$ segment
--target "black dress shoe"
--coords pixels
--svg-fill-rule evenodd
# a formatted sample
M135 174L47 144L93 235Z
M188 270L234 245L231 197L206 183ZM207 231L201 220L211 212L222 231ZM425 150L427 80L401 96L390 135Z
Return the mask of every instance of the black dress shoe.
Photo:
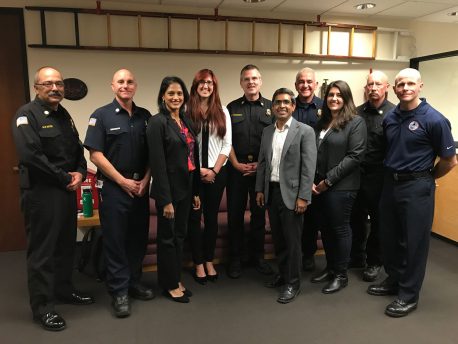
M417 307L417 302L407 302L403 300L399 299L397 299L391 303L387 306L385 310L385 314L391 317L402 317L407 315L411 312L415 310Z
M53 311L54 312L49 312L45 314L41 315L34 316L34 321L41 324L41 325L45 330L52 331L60 331L65 329L66 327L66 323L64 319L57 313Z
M275 288L283 286L285 283L284 279L281 276L277 274L273 279L265 283L264 286L268 288Z
M236 260L233 260L232 262L231 260L227 268L227 274L230 278L237 279L241 276L241 265L240 261Z
M145 301L153 299L155 296L155 294L153 290L139 283L132 284L129 288L128 292L131 297L136 299Z
M163 291L163 295L167 298L175 302L182 303L189 303L190 301L189 297L185 295L185 294L179 297L173 297L167 290Z
M198 283L202 285L205 285L207 282L207 276L199 277L199 275L198 277L196 272L195 269L192 273L193 279Z
M367 290L367 293L371 295L379 296L392 295L397 295L398 291L398 285L389 280L387 277L384 281L379 284L370 285Z
M309 257L303 257L302 263L302 267L303 271L307 272L314 271L316 266L315 265L315 261L313 256Z
M117 296L113 296L112 305L113 310L116 317L120 318L124 318L129 316L131 311L130 303L128 295L119 295Z
M369 265L363 272L363 280L367 282L372 282L376 280L378 276L381 269L381 266L379 265Z
M284 304L292 302L300 292L300 288L299 287L295 287L291 284L287 284L282 287L282 288L277 299L277 302Z
M61 295L57 296L56 297L59 301L67 304L78 305L88 305L94 303L94 298L88 295L85 295L75 291L69 295L65 296Z
M212 282L214 283L218 280L219 274L217 273L213 275L211 275L207 274L206 279L207 277L207 280Z
M264 275L272 275L274 272L272 268L266 261L267 260L260 258L262 259L256 259L253 261L254 265L254 268L260 273Z
M324 287L322 289L322 293L327 294L329 294L334 293L339 291L348 285L348 278L346 274L336 274L334 278Z
M316 275L311 279L311 283L320 283L328 281L332 279L333 277L333 273L329 270L327 268L325 269Z

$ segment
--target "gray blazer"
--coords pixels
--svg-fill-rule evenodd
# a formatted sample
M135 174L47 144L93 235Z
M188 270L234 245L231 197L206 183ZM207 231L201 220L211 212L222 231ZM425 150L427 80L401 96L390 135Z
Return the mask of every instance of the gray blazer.
M309 126L299 122L293 118L284 143L280 164L280 188L283 201L288 209L294 210L297 198L304 199L310 203L311 199L313 181L315 175L316 159L317 155L314 130ZM272 169L271 163L272 157L272 142L275 129L275 123L265 128L262 135L260 151L258 159L256 182L256 192L263 192L265 196L265 202L268 203L270 178Z

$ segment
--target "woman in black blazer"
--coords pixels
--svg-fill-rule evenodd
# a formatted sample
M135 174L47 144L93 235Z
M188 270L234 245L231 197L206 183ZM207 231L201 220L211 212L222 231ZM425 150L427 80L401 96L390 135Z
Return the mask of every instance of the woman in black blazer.
M317 162L315 182L313 188L313 201L318 214L327 263L327 268L311 280L315 283L328 281L322 292L327 294L339 291L348 284L347 267L349 262L352 240L352 235L349 222L352 208L360 183L360 174L359 167L362 160L366 144L366 128L364 120L357 115L350 88L346 82L339 80L329 84L325 94L322 115L316 126L317 148Z
M164 295L175 302L188 303L192 293L184 287L181 281L181 273L183 242L187 232L187 223L191 202L196 210L200 207L200 200L198 194L193 195L193 189L196 194L199 189L199 161L197 141L189 120L184 117L184 109L189 97L185 84L180 78L173 76L163 78L157 100L159 109L159 113L152 117L149 121L146 134L148 143L152 182L150 197L155 199L157 211L157 233L158 283L164 290Z

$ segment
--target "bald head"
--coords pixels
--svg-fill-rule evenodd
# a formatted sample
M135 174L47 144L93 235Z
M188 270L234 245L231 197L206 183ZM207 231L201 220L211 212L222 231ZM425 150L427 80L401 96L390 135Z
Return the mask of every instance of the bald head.
M405 78L415 79L417 82L421 82L421 75L419 71L415 69L411 68L406 68L402 70L396 75L395 82L395 86L398 82L398 80Z
M132 72L126 69L121 69L114 73L111 85L112 89L116 96L118 102L126 103L131 102L135 94L137 87L136 79Z
M423 82L421 80L421 76L417 69L407 68L400 71L396 76L394 90L400 102L400 108L403 110L410 110L414 109L419 105L421 101L419 97L421 91L423 86Z
M372 106L376 108L380 107L383 103L387 97L388 88L389 88L388 78L384 72L378 71L374 71L368 75L365 88L367 99Z

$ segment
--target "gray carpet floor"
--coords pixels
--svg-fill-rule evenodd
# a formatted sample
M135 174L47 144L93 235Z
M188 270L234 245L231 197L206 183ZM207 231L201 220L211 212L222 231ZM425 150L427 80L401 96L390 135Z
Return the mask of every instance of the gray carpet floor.
M75 271L76 287L95 295L96 303L89 306L58 305L56 309L67 321L68 328L64 332L54 333L45 331L33 323L28 304L25 269L25 252L9 252L0 254L0 269L2 276L0 284L0 344L45 343L104 343L207 344L297 343L376 344L380 343L458 344L458 247L440 240L432 238L427 272L418 309L407 317L396 319L385 316L383 312L386 305L391 302L392 297L378 297L367 295L366 290L368 284L360 279L360 270L351 270L349 286L337 294L325 295L320 292L321 286L309 283L310 274L304 274L301 293L295 302L285 305L276 303L277 291L262 287L266 278L248 267L239 280L232 280L226 277L223 269L219 266L220 278L217 282L201 286L194 282L188 272L183 273L185 285L195 293L190 304L174 303L163 297L156 286L156 273L146 273L144 280L155 288L158 295L153 301L134 301L132 305L132 315L125 319L113 318L110 308L110 301L103 284ZM318 267L324 267L324 256L317 258Z

